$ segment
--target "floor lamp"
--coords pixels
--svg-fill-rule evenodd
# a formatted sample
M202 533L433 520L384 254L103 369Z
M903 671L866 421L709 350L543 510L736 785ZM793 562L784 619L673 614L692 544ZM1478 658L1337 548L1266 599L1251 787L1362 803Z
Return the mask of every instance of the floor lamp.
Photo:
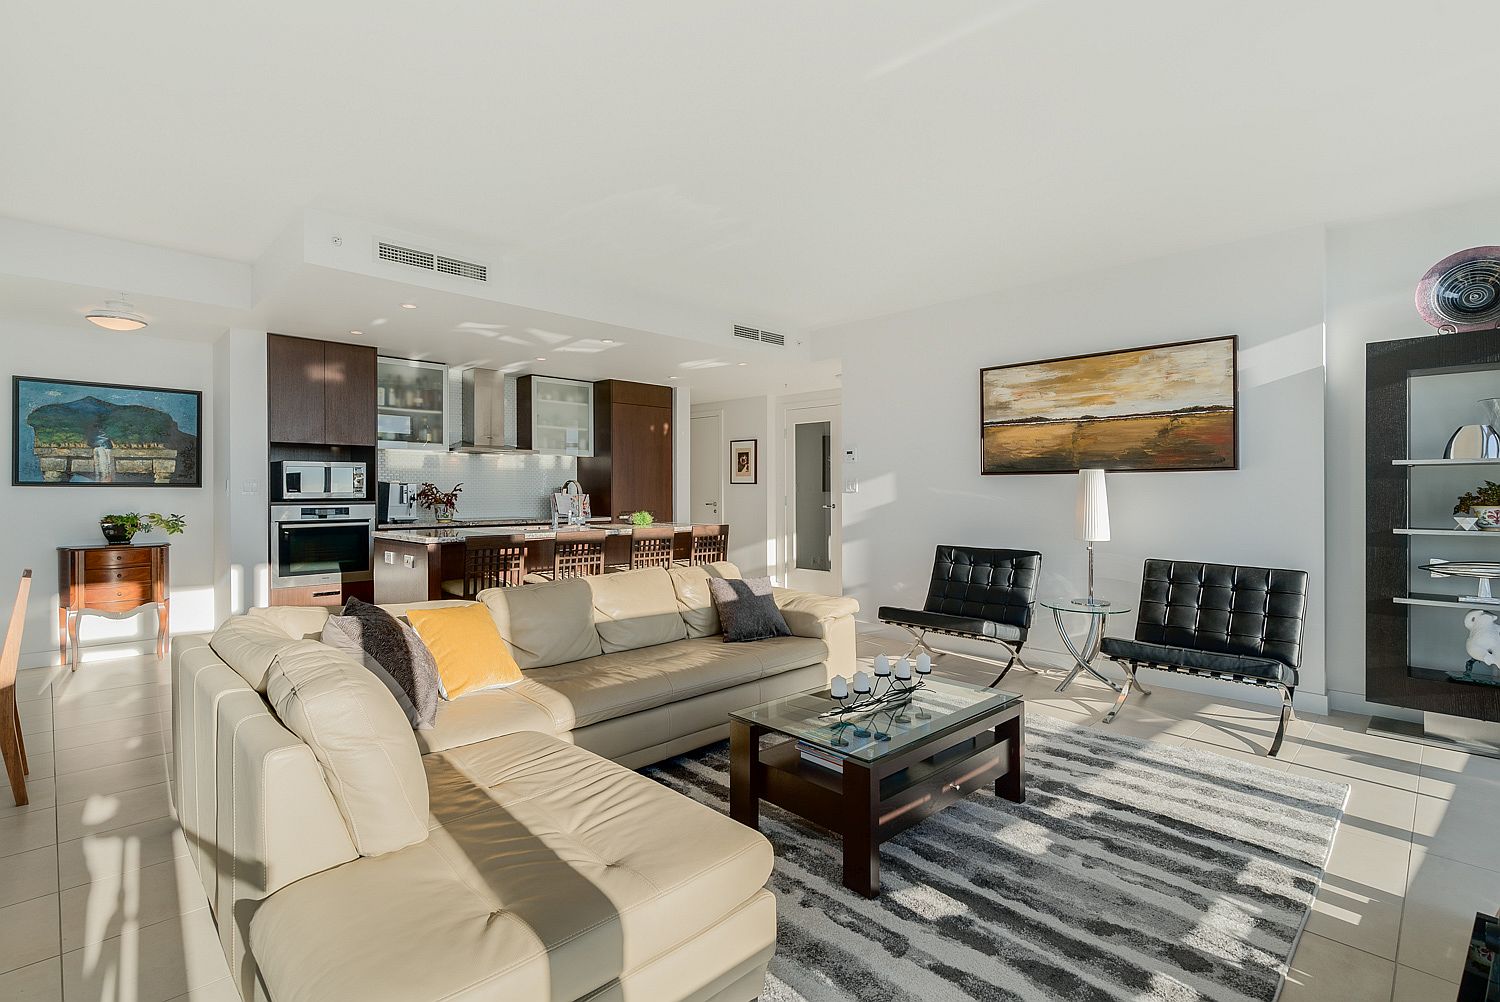
M1094 582L1094 543L1110 540L1109 516L1104 469L1085 469L1080 471L1077 501L1077 536L1087 543L1088 564L1087 587L1087 598L1074 600L1075 604L1097 607L1109 606L1109 602L1095 597Z

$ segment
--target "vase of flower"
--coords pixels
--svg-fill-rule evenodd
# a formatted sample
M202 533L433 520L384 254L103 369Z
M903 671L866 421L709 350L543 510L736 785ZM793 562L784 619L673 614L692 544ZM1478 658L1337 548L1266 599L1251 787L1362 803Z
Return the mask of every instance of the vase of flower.
M432 512L435 521L439 523L451 523L455 517L457 498L463 487L461 483L454 486L451 490L445 491L438 489L433 483L424 483L414 496L414 500L417 505Z

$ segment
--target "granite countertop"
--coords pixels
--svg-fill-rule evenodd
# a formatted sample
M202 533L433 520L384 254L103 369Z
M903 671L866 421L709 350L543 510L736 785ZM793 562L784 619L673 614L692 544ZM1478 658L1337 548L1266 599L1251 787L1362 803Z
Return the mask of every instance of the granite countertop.
M610 535L628 535L634 527L628 523L594 520L586 527L561 527L555 530L549 524L532 521L473 523L457 522L441 526L406 526L378 529L374 534L374 539L424 544L431 543L461 543L471 536L494 535L496 528L510 528L524 534L528 540L545 540L585 529L596 530L601 529ZM684 532L691 530L692 523L658 523L654 526L671 528Z
M550 521L534 517L484 517L468 519L456 519L450 522L440 524L432 521L421 521L394 523L383 523L377 527L381 530L405 530L508 526L534 526L545 525L550 528ZM611 520L604 515L590 519L591 523L606 523Z

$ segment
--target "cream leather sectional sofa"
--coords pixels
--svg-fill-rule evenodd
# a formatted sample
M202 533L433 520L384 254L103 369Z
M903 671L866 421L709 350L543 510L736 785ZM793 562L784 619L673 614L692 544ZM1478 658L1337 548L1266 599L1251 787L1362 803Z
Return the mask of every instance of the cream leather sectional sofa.
M434 730L414 732L384 686L364 667L317 641L327 610L274 608L231 619L212 636L173 641L174 802L243 997L278 1002L423 1002L427 1000L750 1000L759 993L775 943L775 901L765 888L773 858L764 837L629 770L723 738L729 710L824 684L831 674L853 671L854 601L778 590L776 599L795 635L745 644L724 644L707 586L708 576L738 576L732 564L708 568L655 569L485 592L480 596L523 670L523 682L442 704Z

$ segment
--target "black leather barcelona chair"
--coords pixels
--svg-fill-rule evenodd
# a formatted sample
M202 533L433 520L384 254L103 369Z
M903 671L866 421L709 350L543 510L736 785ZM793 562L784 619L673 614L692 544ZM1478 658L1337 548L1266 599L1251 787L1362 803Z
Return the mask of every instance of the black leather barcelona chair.
M923 649L935 658L947 652L930 648L925 639L929 632L995 643L1003 647L1010 657L991 687L997 686L1015 663L1034 671L1020 656L1031 624L1042 554L1032 550L938 545L927 595L921 610L881 607L877 613L880 622L904 627L915 639L906 656Z
M1136 670L1145 667L1275 688L1282 694L1281 718L1268 755L1275 756L1280 749L1288 721L1294 719L1293 699L1297 685L1307 604L1308 573L1298 570L1148 559L1145 564L1135 639L1104 638L1101 653L1123 666L1127 677L1114 708L1118 712L1136 683Z

